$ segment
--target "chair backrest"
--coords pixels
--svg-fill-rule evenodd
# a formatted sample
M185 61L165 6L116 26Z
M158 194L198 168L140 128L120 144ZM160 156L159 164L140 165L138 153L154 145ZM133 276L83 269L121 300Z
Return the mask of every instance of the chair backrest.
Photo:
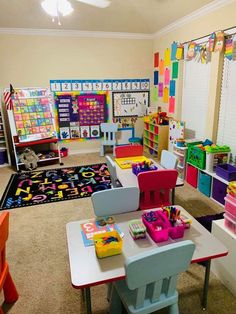
M130 157L135 156L142 156L143 154L143 146L141 145L123 145L121 146L116 146L115 149L115 154L116 158Z
M4 281L5 278L2 278L2 272L5 268L6 260L6 242L8 238L9 230L9 212L3 212L0 216L0 289L2 288Z
M173 154L173 153L166 150L162 150L161 156L161 160L160 162L161 166L162 166L166 169L175 169L177 168L177 164L178 160L177 156Z
M156 170L139 173L137 177L140 191L140 209L148 209L162 206L167 206L171 205L170 196L171 189L175 188L178 175L177 170L173 169L159 169L161 170Z
M115 134L117 132L118 128L118 124L116 123L100 123L101 131L103 134L103 140L102 140L104 145L114 145L116 143L116 139Z
M157 247L150 251L143 252L135 256L129 257L125 260L126 280L127 285L130 290L138 289L135 291L136 295L131 299L136 303L132 305L136 308L139 308L145 305L145 299L149 299L153 303L159 301L161 295L164 303L176 293L176 287L178 274L187 270L191 261L195 246L193 242L189 240L187 240L159 247Z
M123 213L127 212L136 211L139 207L139 189L136 187L121 187L113 189L104 190L93 193L91 197L93 205L95 216L103 216Z
M105 155L107 166L109 171L112 184L112 185L114 188L120 186L118 183L118 179L117 176L115 163L110 156L106 155Z

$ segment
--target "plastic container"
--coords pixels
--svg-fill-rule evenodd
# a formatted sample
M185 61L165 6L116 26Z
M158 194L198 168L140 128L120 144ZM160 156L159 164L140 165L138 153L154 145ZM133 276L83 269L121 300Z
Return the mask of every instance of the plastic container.
M236 234L236 218L232 217L234 216L229 213L225 213L224 216L224 224L226 228L227 228L235 234Z
M221 165L217 165L216 170L216 174L221 177L227 181L232 181L236 180L236 167L231 165L232 164L223 164Z
M129 222L129 231L131 235L134 240L146 238L146 228L145 226L140 219L134 219Z
M193 165L199 168L204 170L205 169L206 161L206 152L197 146L195 145L200 144L202 144L202 142L195 142L187 144L188 150L187 157L187 161Z
M225 164L230 161L229 160L230 153L228 152L224 152L220 153L206 153L206 170L210 172L215 172L216 170L217 165L224 164Z
M137 176L139 173L144 172L155 170L159 169L157 168L159 167L157 167L154 165L153 165L149 168L141 168L135 165L132 165L132 172Z
M95 250L98 258L102 258L119 254L121 254L122 250L122 246L123 242L122 239L117 231L110 231L103 233L99 234L95 234L93 238L94 242ZM111 238L115 238L118 240L109 242Z
M235 216L235 220L236 218L236 198L232 197L231 195L227 194L225 198L225 211L229 213L234 216Z

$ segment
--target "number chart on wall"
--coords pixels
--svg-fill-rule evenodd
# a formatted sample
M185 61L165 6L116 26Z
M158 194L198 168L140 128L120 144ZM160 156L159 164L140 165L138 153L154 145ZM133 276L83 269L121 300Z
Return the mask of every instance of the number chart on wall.
M149 91L133 91L129 92L113 92L112 94L113 116L114 118L119 117L141 117L148 114L149 100Z
M100 123L107 122L107 103L106 101L107 97L106 93L100 93L76 94L62 94L56 95L56 106L58 118L58 131L60 139L81 139L79 138L87 139L96 138L100 137Z

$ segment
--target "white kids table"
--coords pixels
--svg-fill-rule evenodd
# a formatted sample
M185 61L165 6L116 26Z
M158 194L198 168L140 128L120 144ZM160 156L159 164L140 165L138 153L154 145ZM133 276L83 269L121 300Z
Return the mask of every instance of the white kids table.
M67 241L68 247L71 279L72 287L85 290L87 313L92 313L91 306L90 287L114 281L125 278L124 262L127 257L135 255L141 252L147 251L157 246L162 246L174 242L186 240L190 240L194 242L196 246L191 263L206 261L205 278L204 283L202 303L204 310L207 305L207 296L210 271L211 259L219 258L228 254L226 247L209 232L186 211L181 206L175 206L186 216L192 219L192 224L190 228L186 230L183 238L175 240L170 239L167 241L156 244L147 234L147 238L134 241L129 233L128 224L129 220L140 218L144 211L138 211L117 215L113 215L116 223L124 234L122 254L101 259L97 259L94 246L85 247L82 238L80 225L90 220L84 220L71 222L66 225Z

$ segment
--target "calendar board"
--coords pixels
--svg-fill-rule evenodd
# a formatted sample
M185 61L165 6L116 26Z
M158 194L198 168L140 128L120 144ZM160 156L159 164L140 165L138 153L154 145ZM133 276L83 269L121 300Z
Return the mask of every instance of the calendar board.
M85 139L96 138L100 137L100 124L107 121L106 94L102 93L98 94L93 93L83 94L70 94L69 93L56 96L56 107L58 115L58 121L59 135L60 139Z
M20 89L15 89L14 93L12 96L12 110L8 110L8 115L10 123L11 129L12 134L18 136L19 142L26 142L49 138L56 135L51 99L47 89L37 88L24 88Z
M149 100L149 91L130 91L128 92L113 92L112 95L113 117L115 118L118 117L141 117L148 114Z
M185 122L181 121L173 120L175 119L170 119L169 122L169 145L168 147L169 151L173 151L173 147L177 139L184 139Z

